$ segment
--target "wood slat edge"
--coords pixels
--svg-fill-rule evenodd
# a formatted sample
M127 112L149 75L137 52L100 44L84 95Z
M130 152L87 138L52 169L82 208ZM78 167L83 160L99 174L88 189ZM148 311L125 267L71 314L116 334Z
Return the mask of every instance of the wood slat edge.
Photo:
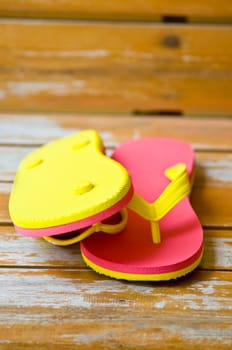
M192 204L202 223L207 227L214 227L229 228L232 226L231 217L231 209L230 205L232 193L231 178L232 158L230 153L199 152L197 154L197 168L196 177L191 196ZM22 147L0 147L0 152L3 151L0 160L0 179L4 181L5 180L12 181L17 167L21 159L34 148ZM0 194L1 198L0 205L0 221L4 223L9 223L10 221L7 207L8 205L9 194L12 184L2 182L4 183L0 183Z
M147 0L142 2L138 0L119 0L116 2L106 2L102 0L90 0L86 1L74 0L57 1L51 0L44 2L37 0L16 1L12 0L2 0L0 4L0 16L16 17L39 18L74 18L118 20L137 20L150 21L159 20L166 16L182 17L186 17L190 20L221 21L231 21L232 17L232 10L231 1L227 0L221 0L220 3L216 0L212 0L196 1L192 0L188 1L174 0Z
M118 23L103 23L52 21L14 21L0 21L0 66L2 78L0 85L0 110L59 111L84 111L88 112L115 111L119 112L164 111L172 111L186 114L231 115L232 106L231 89L232 82L231 71L231 26L171 25L153 25Z
M79 244L67 247L58 247L48 243L41 239L37 239L28 237L24 237L15 232L13 226L0 226L0 239L1 243L0 248L0 268L9 266L20 268L24 267L61 268L73 268L77 269L86 267L81 257L80 252ZM199 267L202 270L232 271L232 258L231 254L232 234L232 230L211 230L205 229L204 231L205 249L203 259Z
M38 146L44 143L49 142L57 138L66 136L70 134L78 132L84 129L95 129L99 132L106 147L114 147L119 144L128 140L143 137L172 137L177 138L192 144L195 150L224 151L232 151L232 119L215 118L185 118L164 116L166 117L144 116L120 115L105 115L55 114L0 114L0 145L19 145Z
M225 349L231 342L231 318L232 274L223 272L204 272L196 271L186 278L171 282L154 284L148 283L128 283L111 280L87 271L64 270L0 269L1 290L0 307L1 313L0 344L5 349L20 343L27 348L36 344L36 349L43 346L50 349L52 345L62 346L75 345L90 349L115 349L120 346L126 349L132 348L160 349L160 339L166 348L181 349L188 345L189 350L198 347L211 348L216 345L220 349Z

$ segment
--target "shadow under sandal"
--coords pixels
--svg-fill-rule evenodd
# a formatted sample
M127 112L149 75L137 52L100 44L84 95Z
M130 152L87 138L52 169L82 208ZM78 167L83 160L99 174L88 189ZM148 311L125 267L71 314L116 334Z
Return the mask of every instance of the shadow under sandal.
M113 154L113 158L127 169L131 177L134 191L134 195L128 205L128 221L126 227L119 233L115 235L109 235L99 231L81 242L81 253L86 264L99 273L118 279L153 281L174 279L190 272L198 266L203 254L203 231L200 223L190 203L189 196L194 175L194 153L191 147L186 143L175 139L159 138L146 138L127 142L119 146Z

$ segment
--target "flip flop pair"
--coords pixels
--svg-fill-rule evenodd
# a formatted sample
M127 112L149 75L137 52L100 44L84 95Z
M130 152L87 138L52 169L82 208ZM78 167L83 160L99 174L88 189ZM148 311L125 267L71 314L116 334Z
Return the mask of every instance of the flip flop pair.
M59 245L67 245L81 241L81 253L86 264L99 273L116 278L130 280L166 280L183 276L197 267L201 260L203 252L203 233L201 225L191 206L189 199L194 172L194 153L189 145L179 140L160 138L147 138L129 141L116 148L111 159L104 155L104 148L97 132L89 130L50 143L33 152L22 161L16 176L10 199L9 207L12 220L18 232L28 236L43 237L50 242ZM67 236L67 232L71 232L71 237Z

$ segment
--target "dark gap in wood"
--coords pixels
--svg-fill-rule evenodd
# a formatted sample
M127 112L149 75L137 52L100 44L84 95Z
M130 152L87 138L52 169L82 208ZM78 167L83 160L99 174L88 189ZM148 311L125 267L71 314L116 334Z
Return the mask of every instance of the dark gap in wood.
M232 230L232 225L230 224L229 224L226 226L225 226L218 224L205 224L207 225L202 225L203 229L206 230L213 230L228 231Z
M3 184L1 183L6 184L10 184L14 181L10 180L7 180L9 179L4 180L0 179L0 184Z
M65 270L79 271L88 272L93 272L93 270L86 266L81 267L58 265L54 266L45 265L47 266L41 265L4 265L0 264L0 269L3 270L10 269L14 270L12 269L18 270L16 269L26 270L24 269L33 270L57 270L59 271L60 269ZM98 277L101 275L96 274L96 277Z
M72 266L58 265L54 266L46 265L47 266L41 265L6 265L0 264L0 267L1 271L4 270L30 270L34 271L43 270L51 270L55 271L55 270L59 271L62 270L71 271L78 272L76 271L83 272L87 272L94 273L96 278L100 277L102 279L108 279L108 277L103 275L99 275L94 272L93 270L86 266L82 266L78 267ZM204 272L210 271L222 273L222 272L227 273L231 273L231 270L228 268L210 268L198 266L200 267L196 268L196 269L190 273L193 273L197 271ZM168 281L157 281L156 283L158 287L158 283L163 283L167 285ZM176 280L170 280L169 283L176 283ZM148 281L144 282L141 281L136 283L152 283ZM182 278L187 278L188 276L184 277ZM178 280L181 282L180 278Z
M228 154L232 152L232 149L230 148L226 149L214 148L213 147L209 149L207 148L203 149L205 148L195 148L196 152L201 153L199 152L206 153L228 153Z
M232 272L231 269L227 268L216 268L198 267L199 268L195 268L197 269L191 272L197 271L201 271L204 272L204 271L223 272L227 273L227 272L231 273Z
M20 147L31 148L39 146L41 146L45 143L25 143L21 142L23 143L18 142L14 143L10 143L2 142L0 140L0 147L10 147L8 148L12 147L12 148L16 147Z
M162 16L162 22L169 23L186 23L188 22L188 18L185 16L177 16L169 15L166 15Z
M213 225L209 224L206 224L202 225L203 229L206 230L217 230L228 231L232 230L232 225L228 224L230 225L225 226L218 224L217 225L211 224ZM3 227L7 226L14 227L13 223L9 220L10 221L3 221L1 222L0 220L0 228L1 226Z
M183 112L180 110L146 110L135 110L131 113L134 115L139 116L164 116L168 117L173 116L183 116Z

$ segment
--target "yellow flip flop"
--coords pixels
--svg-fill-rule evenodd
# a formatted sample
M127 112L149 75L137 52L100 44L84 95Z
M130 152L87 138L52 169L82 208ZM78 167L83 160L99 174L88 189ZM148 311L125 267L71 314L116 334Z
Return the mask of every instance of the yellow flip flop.
M76 242L101 229L113 233L120 231L126 224L127 217L123 210L121 223L113 227L98 223L122 210L131 199L133 192L129 175L122 165L104 155L104 149L99 134L93 130L87 130L76 134L54 141L34 151L23 159L17 172L10 197L9 206L10 215L17 231L23 235L35 237L43 237L55 244L65 245ZM59 239L58 235L77 230L87 228L81 235L77 234L74 238L65 243Z

